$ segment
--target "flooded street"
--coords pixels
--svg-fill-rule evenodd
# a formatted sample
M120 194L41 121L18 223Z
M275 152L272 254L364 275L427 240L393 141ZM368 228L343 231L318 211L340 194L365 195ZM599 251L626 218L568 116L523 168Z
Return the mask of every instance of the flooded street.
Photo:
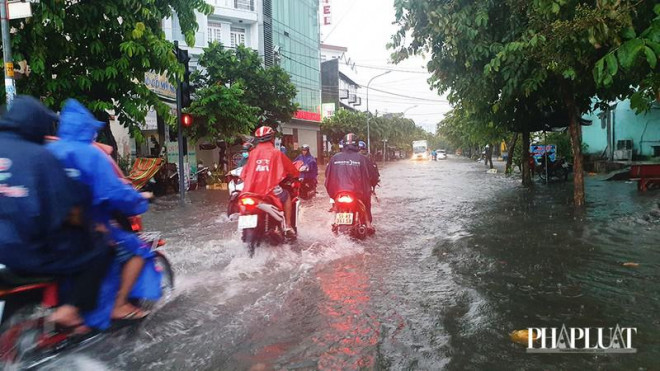
M572 183L557 183L528 190L521 188L518 180L485 173L484 165L451 157L447 162L393 162L381 170L381 186L374 207L375 238L359 243L331 234L327 195L323 193L303 206L297 246L261 247L250 260L236 230L236 223L225 217L227 191L202 191L190 193L190 205L180 210L174 198L157 200L145 218L145 230L161 231L168 243L165 250L174 266L176 290L172 298L137 329L126 329L108 335L100 342L66 356L46 367L54 369L167 370L352 370L360 369L415 370L603 369L652 370L660 365L660 245L660 218L651 213L660 201L660 193L638 194L635 184L587 179L588 208L578 212L572 206ZM530 327L560 327L564 325L578 327L637 327L633 342L638 354L526 354L525 346L511 342L509 332ZM623 267L624 262L639 262L639 267Z

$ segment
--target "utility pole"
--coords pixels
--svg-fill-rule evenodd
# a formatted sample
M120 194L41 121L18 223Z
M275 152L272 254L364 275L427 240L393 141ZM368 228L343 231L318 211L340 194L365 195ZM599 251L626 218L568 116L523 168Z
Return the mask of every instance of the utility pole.
M178 150L179 154L178 159L178 163L180 204L185 205L185 175L186 177L184 166L184 146L183 142L182 119L182 83L178 81L176 93L177 103L177 112ZM178 41L174 41L176 55L179 62L184 62L181 60L183 53L179 48Z
M2 42L4 66L4 73L7 108L8 110L13 102L16 91L14 79L14 72L11 48L8 13L8 4L7 0L0 0L0 18L2 37Z

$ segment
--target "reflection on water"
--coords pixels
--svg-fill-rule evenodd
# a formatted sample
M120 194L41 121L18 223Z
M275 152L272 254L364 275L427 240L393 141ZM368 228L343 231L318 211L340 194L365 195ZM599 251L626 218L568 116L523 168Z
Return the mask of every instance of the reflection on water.
M331 235L327 199L324 195L304 204L298 245L260 248L254 259L249 259L232 222L224 216L226 193L219 191L191 192L188 207L180 209L176 197L159 199L145 219L147 230L161 230L168 241L167 250L177 274L176 297L152 316L138 330L112 334L103 343L57 362L53 369L80 369L80 364L104 365L109 369L307 370L366 369L456 370L543 369L654 369L660 356L658 318L659 219L651 211L660 199L658 192L639 195L634 184L587 180L588 207L579 213L571 205L571 183L556 183L528 190L502 175L486 174L482 165L456 159L436 162L397 162L382 169L382 186L373 210L378 234L372 239L359 243ZM510 342L509 332L527 327L612 326L617 324L639 328L633 342L640 352L633 356L581 355L527 355L523 346ZM624 262L639 262L638 268L623 267Z

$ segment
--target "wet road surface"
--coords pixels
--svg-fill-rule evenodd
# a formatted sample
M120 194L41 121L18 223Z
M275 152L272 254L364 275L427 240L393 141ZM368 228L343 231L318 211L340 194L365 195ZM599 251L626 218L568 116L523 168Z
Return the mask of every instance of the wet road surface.
M190 206L180 209L175 198L159 199L145 218L145 229L162 231L168 242L166 251L175 268L176 289L172 298L137 329L126 329L107 335L102 341L53 362L47 369L171 370L335 370L379 369L398 370L629 369L657 369L660 365L660 272L660 219L653 211L660 199L659 192L638 195L635 184L587 180L588 207L578 212L571 207L571 183L540 184L530 191L520 187L517 180L485 173L483 165L455 158L437 162L396 162L382 169L382 187L373 208L377 236L360 244L330 233L331 218L325 193L303 205L298 245L259 248L254 259L249 259L236 230L236 223L225 218L226 191L202 191L190 193ZM533 355L509 339L510 331L531 327L608 327L618 325L639 328L633 342L639 353L632 355ZM623 267L624 262L640 262L637 268Z

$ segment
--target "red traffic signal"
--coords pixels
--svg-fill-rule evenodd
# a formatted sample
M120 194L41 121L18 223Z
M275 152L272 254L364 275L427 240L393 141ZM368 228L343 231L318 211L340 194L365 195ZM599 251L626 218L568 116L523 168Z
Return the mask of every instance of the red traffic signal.
M193 122L193 117L189 114L182 114L181 119L181 123L184 128L188 128L192 126Z

